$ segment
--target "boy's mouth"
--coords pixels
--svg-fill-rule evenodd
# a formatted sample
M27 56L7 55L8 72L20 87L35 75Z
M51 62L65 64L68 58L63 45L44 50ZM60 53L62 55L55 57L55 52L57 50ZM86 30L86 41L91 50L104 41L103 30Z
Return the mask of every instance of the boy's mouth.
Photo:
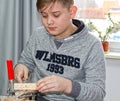
M56 29L56 27L49 27L47 28L51 31L55 31Z

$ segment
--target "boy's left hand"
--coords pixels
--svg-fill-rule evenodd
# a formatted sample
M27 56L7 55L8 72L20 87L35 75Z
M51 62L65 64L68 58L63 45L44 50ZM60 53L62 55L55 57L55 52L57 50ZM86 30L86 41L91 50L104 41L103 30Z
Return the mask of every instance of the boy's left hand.
M71 92L72 88L72 81L70 80L59 76L51 75L52 76L48 76L39 80L37 83L37 90L42 93L53 92L62 92L68 94Z

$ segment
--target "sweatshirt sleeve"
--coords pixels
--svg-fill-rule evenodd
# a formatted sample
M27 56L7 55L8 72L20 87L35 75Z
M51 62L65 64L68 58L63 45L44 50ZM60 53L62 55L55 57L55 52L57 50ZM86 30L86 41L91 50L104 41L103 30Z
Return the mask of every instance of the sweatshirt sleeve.
M34 67L35 69L35 66L33 58L34 50L35 39L35 35L32 34L29 39L28 42L27 42L25 47L21 54L20 58L17 64L22 64L26 66L29 70L30 72L33 71Z
M105 71L105 61L104 52L103 52L101 43L99 41L95 43L91 49L91 51L89 51L88 57L84 65L85 73L85 82L78 82L80 86L79 90L81 91L79 92L77 97L75 99L78 101L103 101L103 100L105 96L105 80L106 76ZM75 87L73 87L73 91L75 92Z

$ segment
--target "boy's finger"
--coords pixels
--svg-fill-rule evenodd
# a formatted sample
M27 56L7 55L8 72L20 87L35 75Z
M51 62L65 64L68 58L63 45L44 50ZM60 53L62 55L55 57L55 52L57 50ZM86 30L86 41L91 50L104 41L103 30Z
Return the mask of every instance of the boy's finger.
M17 78L16 78L19 83L22 83L22 78L18 76Z
M28 71L24 71L24 76L25 80L28 80Z

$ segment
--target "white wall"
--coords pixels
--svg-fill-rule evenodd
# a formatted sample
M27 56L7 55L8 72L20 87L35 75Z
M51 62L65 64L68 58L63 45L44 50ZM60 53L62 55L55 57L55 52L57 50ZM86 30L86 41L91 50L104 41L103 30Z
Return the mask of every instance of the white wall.
M107 59L106 63L107 61L106 74L106 94L105 101L120 101L120 58L119 60L115 59Z

